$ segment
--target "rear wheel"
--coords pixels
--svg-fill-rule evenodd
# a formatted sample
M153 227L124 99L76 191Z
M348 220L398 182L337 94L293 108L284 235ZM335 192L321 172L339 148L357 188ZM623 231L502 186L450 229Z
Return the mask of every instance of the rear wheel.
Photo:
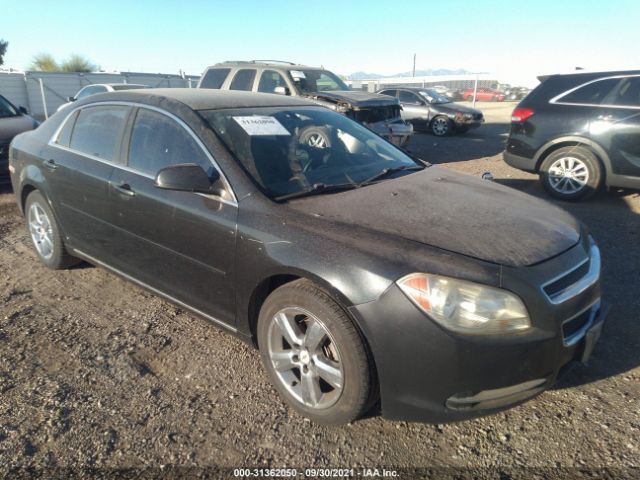
M543 185L547 192L556 198L572 201L587 198L597 192L602 182L602 168L596 156L589 149L579 146L572 146L558 149L546 157L540 168L540 174Z
M371 377L373 370L369 363L367 352L362 337L350 319L338 304L322 290L306 280L299 280L276 289L268 298L261 309L258 324L258 341L263 363L274 385L286 402L303 415L318 423L325 424L340 424L349 422L360 416L370 404L373 381Z
M80 260L68 254L63 241L60 230L52 210L42 194L38 191L34 191L29 194L25 203L25 211L30 235L37 254L40 260L48 267L52 269L64 269L79 263Z

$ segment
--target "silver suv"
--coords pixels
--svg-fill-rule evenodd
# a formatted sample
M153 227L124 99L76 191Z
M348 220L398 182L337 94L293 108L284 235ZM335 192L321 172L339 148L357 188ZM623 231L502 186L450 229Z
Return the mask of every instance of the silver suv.
M396 99L388 96L365 92L353 91L335 74L322 68L310 67L289 62L266 60L253 60L251 61L227 61L208 67L204 72L198 84L198 88L204 88L230 90L239 90L305 97L333 110L337 111L358 122L398 146L404 145L414 131L412 125L403 121L400 114L401 106ZM330 141L329 137L324 138L321 129L309 141L320 147L328 145Z

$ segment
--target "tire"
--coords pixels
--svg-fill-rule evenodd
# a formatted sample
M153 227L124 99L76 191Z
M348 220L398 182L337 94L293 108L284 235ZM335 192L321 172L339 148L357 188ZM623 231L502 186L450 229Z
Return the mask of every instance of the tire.
M466 100L470 102L473 102L473 95L469 95Z
M331 147L331 139L327 129L321 127L311 126L302 129L299 136L299 143L305 145L315 148L322 149Z
M540 179L546 191L552 196L561 200L574 201L588 198L593 195L599 190L603 180L603 169L598 159L592 151L585 147L578 146L562 147L551 153L545 158L540 167Z
M80 262L80 260L70 255L66 250L59 226L54 214L44 196L38 191L33 191L28 196L25 203L25 216L27 220L27 224L33 245L37 255L41 262L49 268L55 270L68 268Z
M335 425L347 423L359 417L374 403L375 371L360 333L342 308L326 293L307 280L297 280L275 290L265 301L261 309L258 322L258 343L263 364L272 382L285 401L302 415L320 424Z
M451 122L446 116L439 115L432 120L430 124L430 130L434 135L439 136L444 136L448 134L452 129Z

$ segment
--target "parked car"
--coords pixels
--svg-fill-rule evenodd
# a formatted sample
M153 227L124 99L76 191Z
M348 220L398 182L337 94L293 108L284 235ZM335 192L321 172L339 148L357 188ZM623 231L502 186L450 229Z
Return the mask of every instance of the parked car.
M531 90L525 87L510 87L504 91L505 97L505 101L515 101L523 99Z
M500 102L504 101L506 97L505 94L497 90L489 88L478 88L476 94L476 101L496 102ZM469 101L473 101L474 93L474 88L468 88L462 92L463 100Z
M353 91L335 74L322 68L310 67L289 62L254 60L252 61L228 61L208 67L204 72L198 84L198 88L250 91L304 97L333 110L337 111L358 122L395 144L400 146L406 144L413 132L412 126L402 120L398 102L376 94ZM316 130L314 134L309 136L309 141L328 145L331 140L320 130Z
M586 361L598 339L607 310L601 299L599 250L585 226L562 209L499 184L416 160L351 119L302 98L200 89L161 89L110 93L78 101L74 107L55 114L36 131L15 137L11 150L12 180L20 212L24 212L36 253L44 265L54 269L72 266L80 259L104 267L235 334L259 348L263 364L276 389L293 408L319 423L336 424L354 420L381 398L382 412L387 418L436 422L460 420L494 412L529 399L553 384L563 366L574 360ZM315 129L328 131L333 142L322 149L307 142L307 131ZM245 364L231 367L239 371L258 366Z
M458 89L454 89L444 86L438 85L436 86L432 86L424 87L430 90L436 91L438 93L447 97L452 101L463 100L462 92Z
M16 107L8 100L4 96L0 95L0 183L7 183L9 180L8 159L9 147L11 140L18 134L26 131L35 129L39 124L36 120L29 116L25 107Z
M382 89L379 94L387 95L397 98L402 106L402 116L404 120L412 123L415 129L427 130L438 136L443 136L452 132L465 132L472 128L477 128L483 123L484 119L481 111L459 104L451 102L448 97L444 96L433 90L414 87Z
M74 96L67 98L68 102L63 104L58 107L57 112L74 102L94 94L110 92L123 90L142 89L150 88L149 86L141 84L112 83L114 84L92 84L84 87Z
M605 185L609 187L640 188L640 70L627 71L565 74L539 78L543 82L518 104L512 115L511 129L504 158L507 163L517 168L539 174L541 182L549 194L562 200L575 200L587 198Z

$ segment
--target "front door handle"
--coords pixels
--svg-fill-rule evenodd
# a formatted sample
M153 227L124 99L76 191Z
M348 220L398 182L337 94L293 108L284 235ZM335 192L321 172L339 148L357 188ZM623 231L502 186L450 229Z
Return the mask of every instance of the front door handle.
M113 188L120 193L124 195L132 197L135 196L135 192L131 189L130 185L126 183L121 183L123 184L112 184Z
M45 162L44 161L44 165L47 169L51 170L54 170L58 168L57 164L56 163L53 159L50 159Z

